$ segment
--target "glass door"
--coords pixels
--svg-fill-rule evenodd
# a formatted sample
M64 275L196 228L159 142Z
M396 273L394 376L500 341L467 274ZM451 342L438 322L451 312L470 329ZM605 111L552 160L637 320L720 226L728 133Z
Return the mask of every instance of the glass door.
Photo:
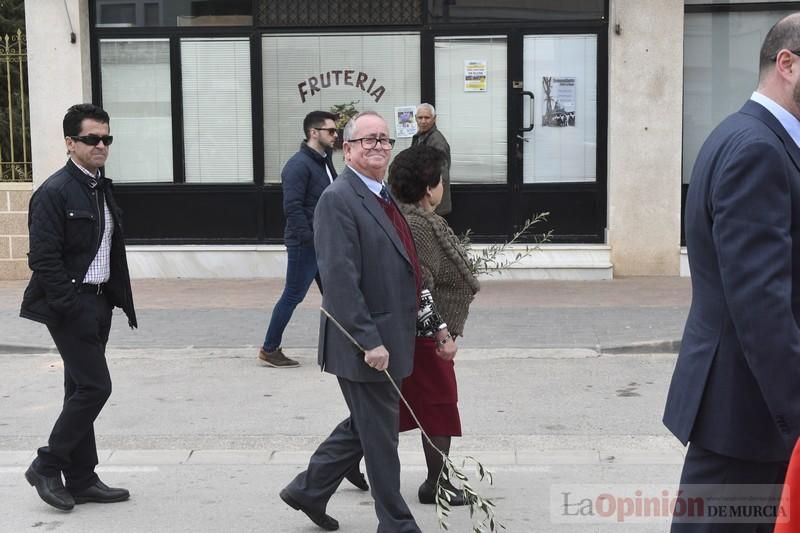
M507 134L508 130L507 113L507 39L505 35L437 37L435 47L437 128L444 133L451 147L451 182L458 184L505 184L507 180Z
M605 72L598 67L605 64L598 54L599 35L594 33L531 34L520 31L510 34L511 52L508 66L511 73L510 94L510 177L511 199L509 207L512 213L511 231L516 231L535 214L549 212L548 223L534 227L533 232L553 231L553 242L595 243L604 242L606 221L605 158L605 135L598 136L598 131L604 131L604 120L599 120L598 103L605 100ZM603 80L598 80L598 71L603 72Z
M596 181L597 139L597 39L595 35L524 35L523 40L523 96L522 125L518 131L523 148L522 182L526 184L549 183L575 183Z
M521 30L483 35L441 35L433 37L434 53L436 125L450 143L452 164L450 172L453 210L447 218L458 234L470 229L477 240L490 241L506 240L536 213L550 212L548 222L534 227L535 234L553 229L554 242L603 242L605 225L605 136L598 141L598 131L604 131L604 119L598 117L598 102L605 100L605 75L598 54L599 34L588 33L532 34ZM603 72L603 79L598 81L598 71Z

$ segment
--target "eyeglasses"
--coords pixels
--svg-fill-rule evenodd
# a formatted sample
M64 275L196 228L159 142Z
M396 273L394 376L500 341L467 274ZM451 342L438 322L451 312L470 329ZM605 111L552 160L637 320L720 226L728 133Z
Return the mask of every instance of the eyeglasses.
M329 133L331 135L336 135L337 133L337 129L335 128L321 128L313 127L312 129L319 131L325 131Z
M91 135L79 136L69 136L72 140L78 141L91 146L96 146L102 141L105 146L111 145L113 141L113 136L111 135L97 136L99 135L89 134Z
M345 142L352 143L356 141L360 141L362 148L367 149L372 149L376 148L379 143L383 149L391 149L394 145L396 141L390 138L386 138L364 137L366 138L351 139Z
M790 52L791 53L796 56L800 56L800 49L796 49L794 50L789 50ZM770 61L774 62L777 60L777 56L780 51L779 52L769 58L771 60Z

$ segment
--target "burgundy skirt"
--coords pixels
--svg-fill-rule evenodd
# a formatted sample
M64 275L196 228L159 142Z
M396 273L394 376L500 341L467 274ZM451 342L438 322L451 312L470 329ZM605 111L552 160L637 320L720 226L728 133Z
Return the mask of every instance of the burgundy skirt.
M436 356L436 341L429 337L416 337L413 373L403 381L401 391L419 420L424 430L431 436L461 436L461 426L457 403L457 387L453 361L446 361ZM402 400L400 400L400 418L399 431L406 431L418 427Z

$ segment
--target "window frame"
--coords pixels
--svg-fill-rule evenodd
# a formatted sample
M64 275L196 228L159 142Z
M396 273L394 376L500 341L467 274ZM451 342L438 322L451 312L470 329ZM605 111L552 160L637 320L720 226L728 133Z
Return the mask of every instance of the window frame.
M720 4L707 1L703 3L691 4L684 3L684 21L687 14L708 13L736 13L789 10L797 11L798 3L794 1L764 2L740 2ZM685 231L685 206L689 183L684 181L685 177L683 173L684 162L683 159L685 156L682 149L681 154L681 172L679 177L681 188L681 233L680 242L681 246L686 246ZM684 125L682 119L682 126L681 137L683 146L684 132ZM683 37L685 43L685 33Z

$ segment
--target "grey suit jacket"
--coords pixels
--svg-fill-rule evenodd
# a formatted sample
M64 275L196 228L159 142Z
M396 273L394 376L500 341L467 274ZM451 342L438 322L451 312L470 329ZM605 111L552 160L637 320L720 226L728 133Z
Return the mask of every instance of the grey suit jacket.
M412 372L417 306L416 287L413 266L397 233L376 197L348 166L320 197L314 215L314 238L318 267L324 289L322 306L367 350L384 344L390 355L388 372L396 379L407 377ZM324 371L352 381L363 382L384 381L386 376L364 364L363 355L325 315L321 314L318 361Z

